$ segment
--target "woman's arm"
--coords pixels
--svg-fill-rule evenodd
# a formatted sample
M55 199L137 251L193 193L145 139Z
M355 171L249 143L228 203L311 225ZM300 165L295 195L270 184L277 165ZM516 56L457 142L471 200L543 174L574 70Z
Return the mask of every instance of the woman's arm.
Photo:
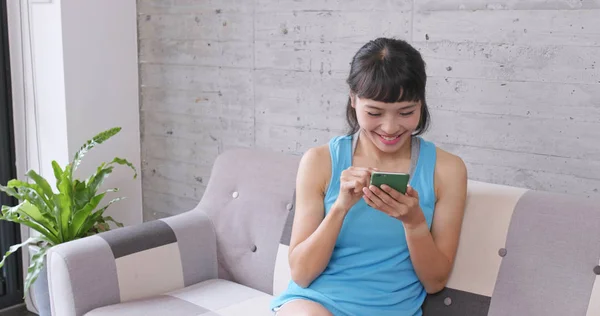
M463 218L467 189L467 172L463 161L459 158L438 149L438 160L435 180L436 184L437 198L431 231L427 227L424 217L420 211L422 220L404 224L406 236L412 262L418 276L428 293L435 293L441 291L446 285L455 259Z
M324 214L324 196L328 181L331 175L331 162L328 147L321 146L307 151L301 160L298 171L296 186L296 206L289 251L289 262L293 281L302 287L307 287L319 274L323 272L330 259L347 210L337 207L333 207L326 217Z
M366 202L372 207L382 211L399 220L403 223L412 263L419 278L428 293L434 293L443 289L447 282L453 265L462 223L466 198L467 176L466 167L461 159L438 149L438 156L435 172L435 187L437 200L433 220L431 233L419 204L418 192L409 187L406 195L392 189L384 184L381 190L374 186L364 189Z

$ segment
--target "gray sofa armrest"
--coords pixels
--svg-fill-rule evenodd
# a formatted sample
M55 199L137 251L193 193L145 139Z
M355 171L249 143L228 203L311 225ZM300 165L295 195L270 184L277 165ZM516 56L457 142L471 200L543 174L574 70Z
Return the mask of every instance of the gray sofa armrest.
M203 211L194 210L179 215L118 229L55 246L49 251L47 259L49 291L52 310L52 315L69 316L79 316L99 307L157 295L210 279L217 278L218 273L215 230L210 220Z

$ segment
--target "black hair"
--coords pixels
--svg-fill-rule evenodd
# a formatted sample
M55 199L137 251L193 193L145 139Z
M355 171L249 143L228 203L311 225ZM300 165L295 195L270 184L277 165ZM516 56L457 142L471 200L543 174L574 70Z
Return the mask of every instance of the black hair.
M350 134L356 133L359 129L355 108L352 107L352 98L356 96L377 101L389 103L409 101L421 101L421 115L419 123L413 135L419 135L425 132L430 122L430 116L425 97L426 76L425 63L419 51L403 40L388 38L379 38L370 41L360 48L353 58L351 64L350 72L346 82L350 89L346 112L346 116Z

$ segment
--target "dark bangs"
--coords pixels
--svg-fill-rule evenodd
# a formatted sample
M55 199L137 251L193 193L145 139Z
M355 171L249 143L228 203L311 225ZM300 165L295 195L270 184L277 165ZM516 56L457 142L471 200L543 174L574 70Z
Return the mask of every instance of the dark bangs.
M352 61L350 73L347 80L351 94L358 97L388 103L411 101L421 101L421 119L415 133L417 135L422 134L428 126L429 114L425 98L426 75L425 70L425 64L419 52L403 40L380 38L366 44L357 52ZM347 120L350 127L350 134L357 132L359 128L356 118L356 113L349 98L347 106Z
M348 83L352 92L358 97L388 103L411 101L418 101L422 99L424 94L424 87L419 87L419 78L415 76L392 68L391 65L385 65L385 61L376 61L368 65L364 65L363 71L356 73L348 79Z

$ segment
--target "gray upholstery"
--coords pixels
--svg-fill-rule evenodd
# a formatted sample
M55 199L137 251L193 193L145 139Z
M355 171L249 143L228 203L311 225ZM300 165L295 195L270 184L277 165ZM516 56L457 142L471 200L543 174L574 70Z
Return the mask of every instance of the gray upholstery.
M93 236L88 238L77 240L54 247L49 252L47 258L49 293L51 299L52 315L81 315L95 308L120 302L120 295L116 264L109 245L101 237Z
M160 295L160 296L128 302L120 304L106 306L94 310L86 314L86 316L99 316L122 315L163 316L168 314L182 316L210 315L210 311L202 307L178 298L167 295Z
M503 259L491 303L489 316L516 315L520 314L533 316L558 315L585 315L587 310L596 275L593 270L600 258L600 205L584 198L574 197L558 194L530 191L521 198L514 211L507 238L506 255Z
M177 239L173 230L167 224L162 221L147 222L137 226L127 227L108 233L99 234L109 245L115 259L153 248L177 242Z
M76 316L82 315L96 308L154 296L189 285L217 277L216 237L208 216L200 211L193 211L169 218L115 230L56 246L48 252L48 276L53 315Z
M180 316L218 316L239 315L271 316L271 312L266 308L271 297L265 293L239 284L224 280L209 280L179 290L148 298L131 301L119 304L111 305L96 309L84 316L163 316L167 315Z
M239 283L271 294L273 287L273 272L277 250L277 242L281 235L281 228L284 224L288 213L287 207L292 201L297 169L300 157L260 150L242 150L225 152L215 162L208 185L199 207L210 216L216 230L219 268L219 277ZM237 198L233 197L236 192ZM256 246L256 251L252 251Z
M289 265L287 256L295 211L294 185L300 157L251 149L230 150L219 156L215 163L205 194L195 209L183 214L109 232L60 245L50 250L48 260L48 273L53 315L67 316L140 315L199 315L210 316L273 315L268 309L271 298L285 289L290 279ZM428 296L423 306L424 316L543 315L600 315L600 277L593 270L600 264L600 203L582 198L532 191L524 189L469 180L468 200L455 263L446 288L442 292Z
M488 315L489 308L491 297L485 296L463 291L447 288L440 292L428 296L423 306L423 314L427 316L432 315L457 316L484 316Z

